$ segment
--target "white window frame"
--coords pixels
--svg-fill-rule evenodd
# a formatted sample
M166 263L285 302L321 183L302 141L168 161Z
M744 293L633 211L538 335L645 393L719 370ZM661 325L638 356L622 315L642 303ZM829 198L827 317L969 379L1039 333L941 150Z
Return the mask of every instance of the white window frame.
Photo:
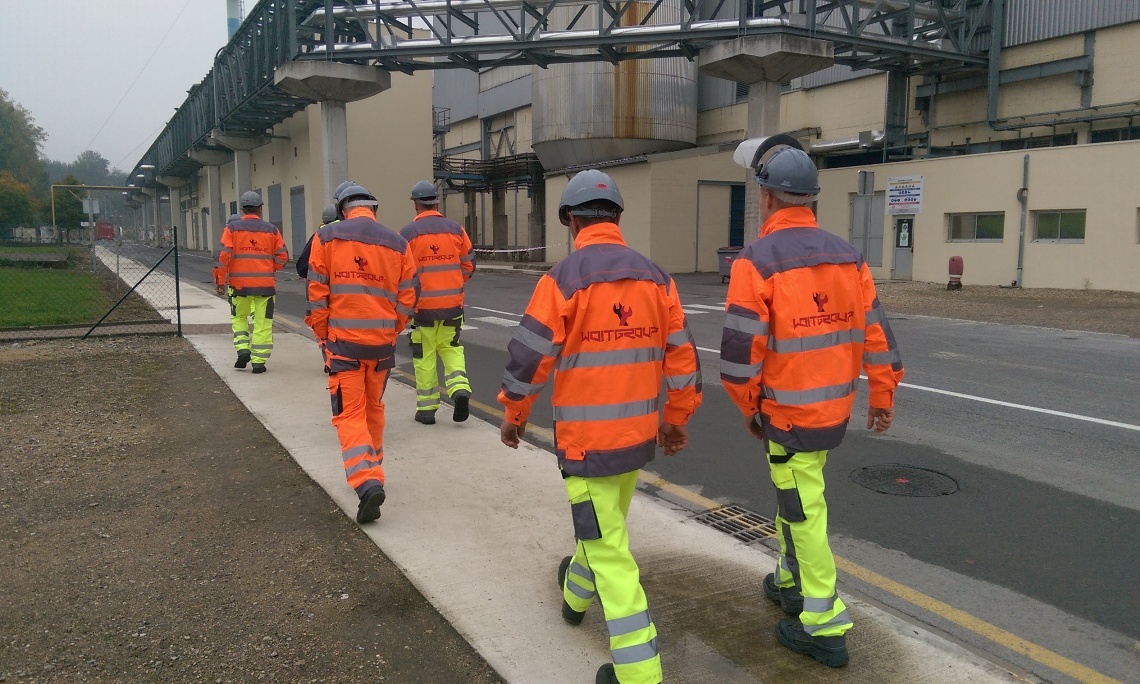
M1033 211L1032 237L1031 242L1048 244L1052 243L1059 244L1083 244L1087 235L1087 209L1043 209ZM1084 232L1082 237L1078 239L1074 238L1060 238L1060 214L1082 214L1085 218ZM1038 223L1041 215L1057 214L1058 218L1058 237L1054 238L1038 238Z

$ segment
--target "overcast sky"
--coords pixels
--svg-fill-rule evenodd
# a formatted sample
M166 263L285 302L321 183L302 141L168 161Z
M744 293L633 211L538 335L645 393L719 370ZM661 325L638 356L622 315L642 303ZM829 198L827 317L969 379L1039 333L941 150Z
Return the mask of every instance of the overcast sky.
M204 78L212 65L214 54L227 42L226 0L0 0L0 88L8 92L9 97L25 107L48 136L42 150L46 157L70 163L83 149L94 149L124 171L132 168L186 97L187 91ZM246 12L256 0L244 0Z

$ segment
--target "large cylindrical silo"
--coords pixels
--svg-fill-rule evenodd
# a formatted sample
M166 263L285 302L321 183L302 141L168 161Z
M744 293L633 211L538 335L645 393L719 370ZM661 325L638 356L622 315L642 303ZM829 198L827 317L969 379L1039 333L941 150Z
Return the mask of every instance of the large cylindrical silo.
M697 111L696 64L682 57L635 60L552 65L545 69L534 67L532 80L533 148L545 168L551 170L691 147L696 143ZM647 23L652 24L676 24L681 22L680 0L667 0L660 4ZM622 26L638 26L654 6L655 2L635 2L621 19ZM552 24L565 26L576 8L557 9L566 16L551 16ZM597 28L596 18L592 23L583 16L574 29Z

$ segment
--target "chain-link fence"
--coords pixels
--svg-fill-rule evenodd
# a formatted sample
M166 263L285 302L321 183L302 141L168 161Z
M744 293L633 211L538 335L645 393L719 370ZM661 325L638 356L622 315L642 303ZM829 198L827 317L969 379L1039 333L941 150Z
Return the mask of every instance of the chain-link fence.
M176 251L172 231L146 226L125 226L99 222L94 230L88 228L58 232L50 226L31 228L0 225L0 341L13 340L129 334L181 334Z

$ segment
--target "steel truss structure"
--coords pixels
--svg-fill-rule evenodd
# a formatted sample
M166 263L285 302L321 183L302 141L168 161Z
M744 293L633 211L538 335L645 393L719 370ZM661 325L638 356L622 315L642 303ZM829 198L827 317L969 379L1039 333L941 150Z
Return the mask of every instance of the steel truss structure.
M152 166L156 176L186 177L203 165L189 157L190 150L210 145L211 131L240 136L260 136L311 103L276 89L273 76L278 67L293 60L329 60L373 65L407 74L426 69L462 68L480 71L498 66L629 60L681 56L692 59L713 42L746 36L781 33L832 41L837 63L854 67L917 73L985 73L992 0L621 0L260 0L230 42L220 50L207 77L189 91L188 97L136 166L131 177Z

